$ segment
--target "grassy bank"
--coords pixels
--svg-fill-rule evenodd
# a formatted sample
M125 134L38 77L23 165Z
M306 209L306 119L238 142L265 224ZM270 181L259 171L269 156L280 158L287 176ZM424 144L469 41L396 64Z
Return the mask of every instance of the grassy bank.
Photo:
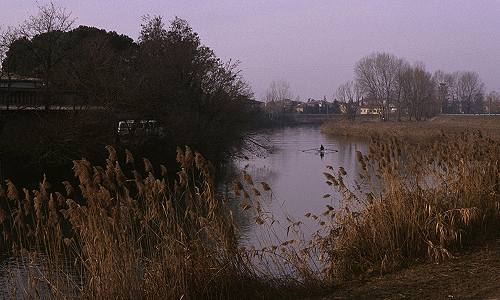
M331 263L331 278L350 278L354 275L365 274L381 274L402 268L421 260L441 261L451 257L462 249L489 236L498 234L500 219L500 142L476 134L462 134L455 136L442 136L440 140L432 144L413 145L394 138L389 141L374 139L367 154L358 153L358 160L361 165L358 187L351 191L343 185L342 172L324 174L341 196L339 200L344 209L336 212L337 230L332 229L330 240L332 252Z
M79 183L77 187L65 182L66 191L53 191L45 179L36 190L19 189L10 181L0 189L0 245L18 255L36 259L36 253L43 253L49 258L43 261L48 272L31 276L25 290L18 290L22 297L36 297L44 289L54 298L66 298L73 294L83 298L117 299L136 298L194 299L277 298L320 293L346 280L394 271L421 261L440 261L448 259L471 245L498 234L500 221L500 142L476 133L440 136L440 142L411 145L398 138L372 140L368 153L357 153L361 174L349 174L341 167L328 167L324 174L332 193L323 196L339 204L319 212L305 212L305 217L316 221L320 229L309 239L301 239L301 220L289 220L289 224L277 224L261 203L262 198L271 196L272 190L266 183L256 183L246 172L234 186L234 194L240 197L236 205L230 206L227 200L216 195L212 167L201 155L188 149L178 150L177 158L181 171L171 175L164 166L154 168L147 159L135 160L129 151L122 157L108 146L109 158L104 166L96 166L85 160L75 161L73 169ZM289 234L261 247L242 247L238 240L239 229L233 217L235 212L268 229L269 235L275 234L277 225ZM79 281L71 280L61 269L61 264L69 260L80 273ZM346 186L346 176L356 176L357 187Z
M426 121L417 122L413 121L395 122L394 121L382 122L378 120L362 120L353 122L346 120L337 120L328 122L322 126L322 132L333 135L360 137L368 138L375 135L380 136L393 136L407 140L416 142L421 141L432 141L438 139L444 134L455 134L467 131L476 131L480 130L483 133L496 139L500 139L500 116L490 116L486 115L476 116L470 116L465 115L461 116L438 116Z

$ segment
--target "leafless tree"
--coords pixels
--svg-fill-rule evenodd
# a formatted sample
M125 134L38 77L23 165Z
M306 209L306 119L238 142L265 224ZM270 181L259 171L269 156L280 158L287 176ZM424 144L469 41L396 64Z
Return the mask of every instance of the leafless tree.
M484 94L484 85L476 72L465 71L458 74L457 83L457 96L460 102L462 108L462 112L467 114L475 112L481 112L478 107L476 109L474 104L478 104L476 106L483 106L477 102L481 102L482 95Z
M291 92L289 82L282 80L277 81L272 81L269 87L266 91L265 96L266 106L266 110L269 114L269 118L272 119L280 118L283 113L284 113L285 109L285 101L290 100L293 96Z
M396 76L396 84L394 87L393 104L396 110L396 116L398 123L401 119L403 114L408 112L408 102L405 96L404 90L406 85L408 84L408 74L411 70L411 65L403 59L399 59L396 63L396 70L395 68Z
M362 100L363 94L362 90L359 84L353 81L349 81L345 83L340 85L337 90L336 94L337 100L344 103L346 109L346 113L349 120L354 120L356 116L357 112L359 108L360 102Z
M441 70L439 70L434 73L432 80L434 81L436 90L435 91L436 103L439 107L439 113L457 113L459 108L456 90L457 84L457 73L447 73Z
M499 93L495 91L492 91L488 94L487 99L488 114L495 113L500 113L500 93Z
M29 17L18 29L19 36L32 40L39 38L38 46L33 48L33 55L41 64L40 76L44 84L46 106L50 105L53 101L53 91L50 84L52 80L54 66L63 59L62 54L61 47L64 37L61 33L66 32L72 28L75 20L65 8L59 7L52 2L44 6L38 6L38 13Z
M11 73L10 69L6 61L7 54L9 49L13 42L17 39L19 35L18 31L15 28L9 27L5 29L0 28L0 77L10 77Z
M436 114L438 110L435 100L434 93L434 82L432 79L432 75L427 71L422 63L419 63L407 70L406 74L408 83L405 86L406 102L408 106L408 113L411 120L412 116L417 121L428 118Z
M363 58L356 64L355 69L356 81L370 100L374 101L377 106L382 110L382 117L384 120L388 119L390 111L390 107L398 97L397 90L398 92L398 73L403 61L392 54L384 53L376 53Z
M60 7L51 2L44 6L38 6L38 13L29 17L20 27L21 34L29 38L46 33L57 32L65 32L71 29L75 21L71 13L64 8Z
M288 82L283 80L278 80L280 81L272 81L269 87L266 92L265 97L266 102L273 102L283 100L291 99L293 96L291 92L289 83Z

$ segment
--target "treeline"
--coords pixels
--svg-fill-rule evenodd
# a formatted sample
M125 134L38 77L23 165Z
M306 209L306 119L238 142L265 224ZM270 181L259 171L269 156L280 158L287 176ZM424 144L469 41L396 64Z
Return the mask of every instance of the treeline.
M165 151L174 153L176 145L187 145L204 152L210 159L227 154L227 149L244 139L245 132L255 114L255 110L250 104L253 94L240 75L237 63L221 61L209 47L203 45L198 35L185 20L176 17L168 26L160 16L143 18L139 40L135 41L128 36L93 27L81 26L74 28L71 13L52 4L40 8L38 14L30 17L20 27L4 29L0 44L1 74L5 79L14 76L33 77L42 79L42 95L46 106L69 103L95 109L86 111L79 110L56 114L40 112L36 113L35 126L26 126L27 122L20 117L3 124L1 149L4 160L9 152L18 158L24 156L29 157L28 161L37 161L44 164L59 163L84 156L89 157L101 152L103 146L117 141L117 124L120 119L157 120L162 127L162 135L146 141L140 136L129 147L150 147L148 156L167 156ZM137 153L143 153L149 149L133 149Z
M354 119L361 105L371 107L385 120L392 118L398 120L404 119L417 120L423 120L441 113L456 114L454 113L474 114L485 113L485 105L487 110L491 110L491 105L487 106L488 102L494 102L498 101L497 93L492 92L486 97L484 85L476 72L468 71L462 71L451 73L447 73L443 71L429 72L423 63L410 64L404 59L388 53L377 53L364 57L358 61L354 68L355 79L339 86L336 95L338 100L345 103L347 113L350 119Z

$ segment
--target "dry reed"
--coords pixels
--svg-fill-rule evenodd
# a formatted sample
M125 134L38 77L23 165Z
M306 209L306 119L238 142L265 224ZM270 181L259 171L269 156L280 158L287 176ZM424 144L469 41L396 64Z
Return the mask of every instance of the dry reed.
M344 183L345 172L325 173L327 181L334 188L342 209L334 210L335 218L327 224L330 234L323 237L322 242L327 244L330 265L326 272L329 280L339 280L372 273L384 273L406 266L420 259L442 260L453 256L455 252L481 238L489 235L498 234L500 219L500 143L479 134L464 134L443 137L431 145L410 145L395 138L388 140L373 139L368 155L358 153L357 157L362 169L356 188L349 189Z
M211 164L189 148L177 150L177 159L180 169L175 178L167 178L167 169L162 165L157 171L146 158L141 166L127 150L124 165L119 165L117 151L108 146L109 156L104 167L95 166L85 159L74 162L74 171L79 183L78 189L65 181L65 195L50 191L50 184L44 179L36 191L20 190L10 181L0 188L0 210L1 246L11 248L18 253L46 253L50 269L60 269L61 262L71 260L80 272L82 282L74 282L60 272L50 272L38 280L50 287L51 297L66 298L71 290L83 298L119 299L140 298L192 299L205 298L268 298L321 290L339 281L365 275L389 272L423 259L438 261L449 258L462 248L485 236L498 233L500 218L500 143L479 133L463 133L458 135L444 136L432 144L410 145L397 138L385 139L373 138L368 154L356 153L362 170L354 187L347 186L345 178L349 175L344 168L328 166L324 173L326 181L333 191L323 197L332 201L321 213L306 212L305 217L317 223L319 230L308 239L301 232L302 221L286 217L287 224L278 224L277 218L263 208L262 197L272 197L272 188L265 182L256 183L248 173L243 172L241 181L234 182L234 195L240 196L240 209L251 217L267 236L261 247L242 247L237 240L238 231L227 201L216 196Z
M481 131L483 134L496 139L500 139L500 117L495 115L491 116L487 115L475 116L464 116L438 116L428 120L419 122L413 121L396 122L392 121L383 122L378 120L363 120L357 121L335 120L325 123L322 127L322 132L332 135L365 138L370 138L371 136L388 137L395 136L413 143L432 142L440 139L443 134L459 134L465 131Z
M64 273L55 273L43 280L45 284L52 286L51 295L56 298L65 298L69 292L78 291L79 297L106 299L162 298L167 299L229 298L236 297L251 298L270 291L265 282L255 276L238 249L233 217L225 202L216 197L213 179L213 167L198 153L194 153L188 148L176 151L180 169L175 180L168 180L165 166L160 167L161 177L155 177L156 171L148 159L143 159L143 170L135 168L133 155L127 151L124 169L119 163L116 151L111 147L107 147L109 154L105 167L94 166L87 160L74 161L74 172L80 186L76 188L64 181L66 195L48 192L49 184L45 179L37 190L20 192L11 181L7 181L6 189L0 188L2 241L3 248L9 246L22 256L26 253L44 253L48 256L49 268L57 269L59 264L65 261L74 261L77 268L81 269L82 284L76 284L65 279ZM27 298L33 292L26 292Z

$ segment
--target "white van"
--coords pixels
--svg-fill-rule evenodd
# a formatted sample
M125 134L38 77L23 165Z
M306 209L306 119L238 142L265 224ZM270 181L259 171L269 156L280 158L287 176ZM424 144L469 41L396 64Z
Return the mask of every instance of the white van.
M118 134L122 136L124 135L128 135L132 133L137 134L161 134L162 129L159 125L157 120L123 120L118 122Z

